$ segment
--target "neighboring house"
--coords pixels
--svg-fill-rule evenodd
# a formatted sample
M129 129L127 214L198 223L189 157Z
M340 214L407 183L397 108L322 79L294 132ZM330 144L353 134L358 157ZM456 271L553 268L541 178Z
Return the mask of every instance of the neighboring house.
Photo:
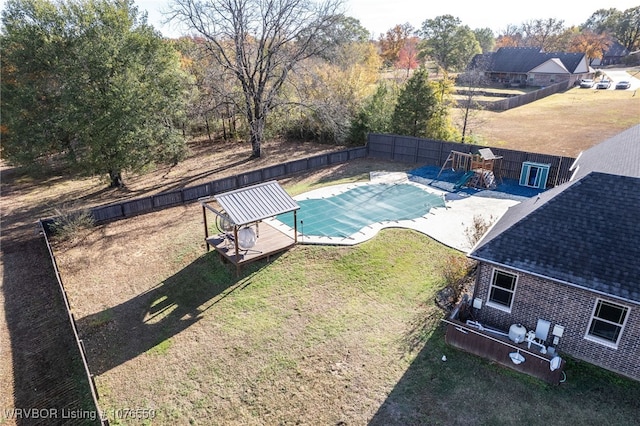
M640 124L582 153L574 163L572 180L510 208L471 251L468 255L479 262L478 275L474 292L475 317L482 323L490 324L506 330L513 324L523 324L528 330L535 329L538 319L549 321L552 327L556 327L562 337L556 338L550 332L545 343L558 351L640 381L640 212Z
M522 48L502 47L495 52L491 52L486 54L476 55L472 61L470 69L482 70L486 78L493 82L514 86L530 86L543 87L562 82L573 84L576 80L592 76L593 71L588 65L586 55L581 53L554 53L544 52L539 48Z
M592 60L591 63L592 66L605 66L610 65L621 64L626 60L624 59L630 55L630 51L616 40L612 40L612 43L604 54L602 59L597 58Z

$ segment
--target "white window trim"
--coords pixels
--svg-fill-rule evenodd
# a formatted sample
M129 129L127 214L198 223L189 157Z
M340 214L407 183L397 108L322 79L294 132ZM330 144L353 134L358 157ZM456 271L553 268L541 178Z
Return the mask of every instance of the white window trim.
M619 304L605 299L597 298L593 306L592 311L585 333L584 339L613 349L617 349L620 341L624 332L625 326L630 315L631 308L625 305ZM616 343L609 340L600 338L596 336L589 334L589 330L593 321L596 309L600 301L608 303L612 305L618 306L626 309L626 315L623 324L618 324L621 328Z
M512 308L515 298L519 276L518 274L513 272L497 268L493 268L487 294L487 299L485 305L493 308L507 313L511 313ZM490 300L491 296L491 289L492 289L496 272L501 272L505 274L511 275L515 277L514 287L512 291L513 295L511 299L511 303L509 307L492 301Z

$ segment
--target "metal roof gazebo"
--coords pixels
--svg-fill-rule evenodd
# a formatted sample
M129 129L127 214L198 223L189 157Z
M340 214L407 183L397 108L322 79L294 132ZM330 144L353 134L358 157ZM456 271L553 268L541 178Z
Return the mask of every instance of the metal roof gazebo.
M207 252L212 247L220 254L223 259L235 265L238 274L242 264L269 257L273 254L287 250L297 243L297 211L300 207L275 180L262 183L200 199L203 210L203 214ZM294 213L294 234L293 238L261 221L288 212ZM218 234L210 236L207 216L207 212L214 212ZM216 202L218 209L211 205Z

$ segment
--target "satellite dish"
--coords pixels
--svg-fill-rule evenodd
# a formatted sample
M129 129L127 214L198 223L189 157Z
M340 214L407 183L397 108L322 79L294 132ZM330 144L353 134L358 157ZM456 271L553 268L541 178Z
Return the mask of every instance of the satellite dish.
M255 231L251 228L243 228L238 231L238 244L240 248L247 249L251 248L255 245L256 241L256 235Z
M217 228L222 231L227 233L232 231L233 229L234 224L232 220L223 212L217 216L216 221Z

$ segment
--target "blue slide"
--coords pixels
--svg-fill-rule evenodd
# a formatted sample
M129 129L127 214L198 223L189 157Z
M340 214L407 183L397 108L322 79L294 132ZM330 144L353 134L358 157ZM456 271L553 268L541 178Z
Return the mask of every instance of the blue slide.
M473 171L467 171L458 181L454 186L454 190L458 190L459 189L463 186L474 176L475 172Z

